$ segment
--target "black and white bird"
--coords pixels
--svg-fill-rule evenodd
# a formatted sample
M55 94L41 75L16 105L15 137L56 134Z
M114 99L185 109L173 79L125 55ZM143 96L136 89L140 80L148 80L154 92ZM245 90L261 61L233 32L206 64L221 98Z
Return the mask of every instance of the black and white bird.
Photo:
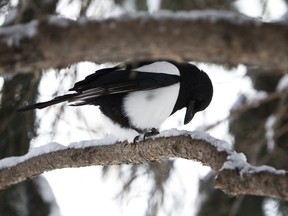
M96 72L88 76L83 80L76 83L70 90L76 92L57 97L49 101L37 103L20 108L19 111L25 111L35 109L41 109L61 102L68 101L70 105L76 106L89 105L94 105L99 106L102 113L116 124L122 128L131 130L138 134L155 134L160 126L166 119L177 111L183 108L187 108L184 120L184 124L189 123L192 119L196 112L202 111L210 104L213 93L213 87L211 81L206 73L198 69L195 65L167 60L159 60L157 61L145 61L121 64L114 67L97 70Z

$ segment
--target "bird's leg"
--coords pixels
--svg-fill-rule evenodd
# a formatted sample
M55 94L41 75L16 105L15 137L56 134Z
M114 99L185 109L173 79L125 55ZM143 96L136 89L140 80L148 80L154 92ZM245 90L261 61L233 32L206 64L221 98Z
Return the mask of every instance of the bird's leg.
M141 134L137 136L136 136L133 141L133 144L136 144L137 142L144 141L145 140L145 136L144 135L146 134Z
M142 133L139 135L135 137L133 142L134 144L141 141L146 141L144 140L148 137L152 137L160 133L159 132L157 129L153 128L151 130L144 133Z

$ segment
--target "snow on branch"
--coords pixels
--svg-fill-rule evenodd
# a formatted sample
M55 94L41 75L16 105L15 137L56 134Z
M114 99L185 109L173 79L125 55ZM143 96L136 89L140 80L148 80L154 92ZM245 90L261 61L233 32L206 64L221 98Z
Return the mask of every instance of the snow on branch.
M133 144L125 142L117 143L115 139L108 138L101 140L84 141L76 143L72 143L68 146L64 146L54 143L49 144L45 146L33 149L27 154L23 156L6 158L0 161L0 189L4 188L40 174L44 172L62 168L75 167L80 167L96 165L111 165L144 163L172 158L183 158L198 161L212 168L217 175L215 186L232 195L249 194L265 196L288 200L288 176L286 171L276 170L274 168L266 166L254 167L247 163L244 155L234 152L226 142L216 139L202 132L196 132L180 131L173 129L174 130L165 131L153 139L147 139L146 141Z
M102 20L82 20L74 21L56 17L49 17L26 24L0 28L0 74L16 72L27 72L35 70L68 66L79 61L90 60L98 63L112 61L118 62L129 59L141 59L170 58L180 60L189 60L218 63L227 65L244 64L283 69L288 69L288 26L284 23L267 23L240 15L226 12L208 11L194 11L194 12L162 13L153 15L143 14L137 14Z

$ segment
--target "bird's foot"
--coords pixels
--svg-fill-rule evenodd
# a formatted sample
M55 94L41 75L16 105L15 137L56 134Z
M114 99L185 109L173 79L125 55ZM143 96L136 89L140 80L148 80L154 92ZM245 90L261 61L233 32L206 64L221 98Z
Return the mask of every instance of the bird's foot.
M152 127L151 131L144 133L144 141L145 139L145 138L150 137L152 137L159 134L159 131L157 129L153 128Z
M146 132L135 137L133 143L134 141L134 144L141 141L145 141L147 137L150 138L148 137L152 137L159 134L159 131L157 129L153 128L149 131L147 132Z

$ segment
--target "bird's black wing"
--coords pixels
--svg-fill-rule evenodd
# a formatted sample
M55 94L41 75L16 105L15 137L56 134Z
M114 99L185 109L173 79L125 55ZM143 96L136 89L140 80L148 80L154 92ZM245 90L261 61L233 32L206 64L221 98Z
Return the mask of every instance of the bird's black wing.
M71 90L77 92L77 95L68 101L72 102L83 101L87 100L104 95L108 95L122 93L126 93L143 90L149 90L163 87L171 85L179 82L181 78L177 75L174 75L162 73L144 72L132 70L123 69L119 69L107 71L108 69L105 71L98 71L95 73L86 77L83 81L77 82Z
M73 103L75 105L84 105L88 101L90 101L100 96L113 94L126 93L143 90L150 90L171 85L180 82L180 77L177 75L172 75L163 73L143 72L134 70L126 67L122 69L119 65L115 67L102 69L95 72L95 73L88 76L83 80L76 83L73 88L70 89L70 91L76 91L76 93L66 94L68 95L59 96L49 101L37 103L20 108L19 111L25 111L38 108L41 109L46 107L52 105L66 101Z

